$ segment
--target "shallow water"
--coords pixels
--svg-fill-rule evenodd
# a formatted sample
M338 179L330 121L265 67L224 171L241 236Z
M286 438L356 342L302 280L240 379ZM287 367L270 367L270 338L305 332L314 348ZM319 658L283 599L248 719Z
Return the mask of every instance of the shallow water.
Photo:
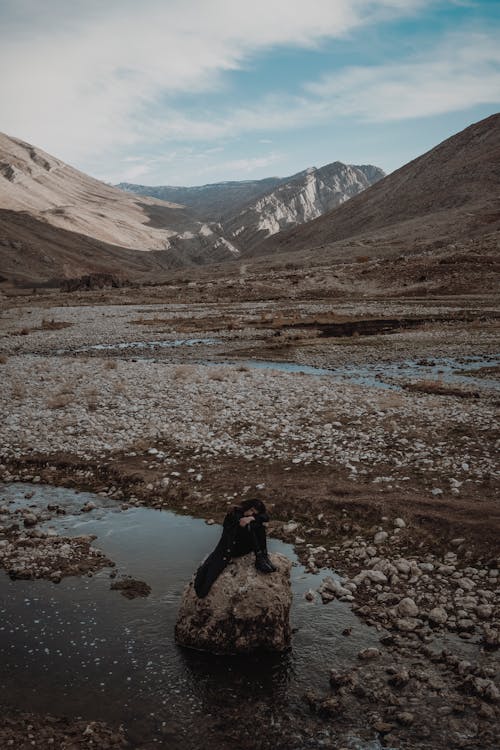
M236 706L257 696L276 710L291 710L302 703L301 697L307 689L327 690L329 669L352 665L360 648L378 644L378 634L355 617L346 603L335 602L325 605L306 602L303 592L316 587L329 570L316 575L306 574L291 546L271 538L269 550L282 552L293 560L292 577L293 594L292 623L295 630L291 652L283 655L261 655L249 657L217 657L180 648L174 644L173 629L182 591L199 561L216 544L221 527L206 525L203 521L165 511L143 508L120 511L113 502L94 495L53 487L13 484L0 488L0 501L19 500L29 491L35 495L28 501L41 508L54 501L67 509L67 514L46 524L68 534L98 534L94 543L116 562L118 575L125 574L148 582L152 589L151 596L130 601L110 589L109 568L91 577L67 578L57 585L46 581L11 581L5 573L0 573L0 701L26 709L97 718L124 723L143 741L169 737L169 747L196 748L210 746L203 720L217 714L219 704ZM89 514L77 514L86 500L92 500L100 507ZM351 637L341 636L343 628L352 627Z
M105 344L97 344L80 347L76 349L59 350L55 353L59 355L70 353L82 353L95 351L97 352L102 351L145 350L154 351L155 349L183 347L181 346L213 345L221 342L212 338L193 338L189 339L182 339L162 340L140 341L124 342Z
M407 383L411 380L430 380L450 384L460 384L470 389L479 387L500 390L500 382L493 379L473 377L473 372L487 366L498 366L500 362L498 358L486 359L478 357L468 357L459 359L447 358L427 359L424 364L419 360L405 360L401 362L387 362L327 368L317 367L288 362L265 360L244 360L237 362L251 368L277 370L287 372L330 377L361 385L394 390L400 390L403 382ZM459 374L458 370L467 371L472 375Z

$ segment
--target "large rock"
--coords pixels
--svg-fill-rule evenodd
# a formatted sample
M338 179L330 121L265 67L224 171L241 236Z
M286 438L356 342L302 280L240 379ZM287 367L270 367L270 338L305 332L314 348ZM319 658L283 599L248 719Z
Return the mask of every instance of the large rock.
M247 653L260 649L271 651L283 651L290 647L291 635L289 615L292 598L290 579L291 561L282 554L271 554L270 558L278 570L271 574L264 574L257 571L254 564L254 555L250 554L233 560L214 583L208 595L202 599L197 598L192 580L184 590L175 629L176 642L180 645L219 654Z

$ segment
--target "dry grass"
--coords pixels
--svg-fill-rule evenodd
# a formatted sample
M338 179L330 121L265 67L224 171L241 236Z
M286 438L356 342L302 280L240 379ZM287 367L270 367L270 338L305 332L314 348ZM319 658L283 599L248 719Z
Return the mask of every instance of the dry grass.
M219 381L223 381L227 379L228 374L225 368L219 367L209 367L208 369L207 376L209 380Z
M97 389L93 388L85 391L85 396L87 404L87 409L90 411L96 411L98 407L98 403L99 393Z
M47 407L50 409L59 409L66 408L73 400L73 396L69 393L59 392L47 400Z
M57 321L53 318L50 320L46 319L42 319L41 325L39 329L32 329L35 330L58 330L66 328L72 326L73 324L69 322L65 321Z
M73 395L74 393L74 383L71 381L66 381L61 387L57 395Z
M19 382L13 383L11 394L13 399L18 400L23 400L26 396L26 389L23 383Z
M171 320L167 318L144 318L141 316L140 318L133 320L129 321L130 324L148 326L161 325L170 324Z
M191 365L178 365L175 369L172 376L173 380L186 380L192 378L196 370L195 366Z

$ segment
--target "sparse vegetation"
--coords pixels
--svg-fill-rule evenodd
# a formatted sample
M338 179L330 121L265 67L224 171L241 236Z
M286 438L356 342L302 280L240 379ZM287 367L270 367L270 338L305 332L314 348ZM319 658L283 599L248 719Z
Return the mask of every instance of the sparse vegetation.
M70 393L59 392L47 400L47 407L50 409L62 409L67 407L73 400L73 399Z
M73 324L69 322L65 321L57 321L53 318L50 320L46 319L42 319L41 325L39 329L32 329L35 330L58 330L66 328L72 326Z
M26 389L23 383L19 382L13 383L11 394L13 399L18 400L24 400L26 393Z

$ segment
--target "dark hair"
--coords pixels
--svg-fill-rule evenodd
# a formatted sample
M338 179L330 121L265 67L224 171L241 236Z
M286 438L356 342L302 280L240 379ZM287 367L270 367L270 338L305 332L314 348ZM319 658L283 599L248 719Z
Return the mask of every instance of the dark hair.
M259 513L266 513L266 509L265 505L263 501L258 499L249 499L241 502L236 507L240 509L244 512L251 509L251 508L255 508Z

